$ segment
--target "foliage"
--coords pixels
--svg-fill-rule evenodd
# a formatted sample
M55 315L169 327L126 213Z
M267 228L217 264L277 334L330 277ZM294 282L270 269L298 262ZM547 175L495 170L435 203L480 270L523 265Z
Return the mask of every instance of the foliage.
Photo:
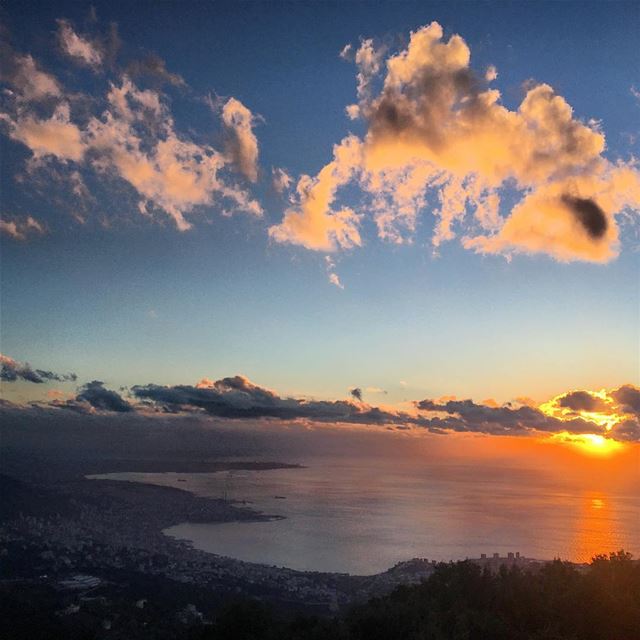
M542 565L536 572L503 567L495 575L469 561L439 565L432 576L420 585L400 587L390 594L353 608L344 616L331 620L312 618L287 619L276 615L268 606L257 603L237 603L223 610L209 629L197 635L203 640L330 640L640 640L640 563L633 560L630 554L621 551L607 556L597 556L586 569L558 560Z

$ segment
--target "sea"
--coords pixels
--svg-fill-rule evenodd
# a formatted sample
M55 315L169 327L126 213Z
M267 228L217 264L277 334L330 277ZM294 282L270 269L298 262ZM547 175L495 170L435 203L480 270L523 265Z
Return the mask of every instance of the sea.
M403 465L382 459L337 457L301 459L302 468L226 471L211 473L121 473L92 476L180 488L201 496L223 498L276 517L268 521L213 523L181 523L163 531L168 536L190 542L195 548L241 560L308 571L337 572L366 575L382 572L399 562L417 557L445 561L516 552L526 557L544 560L557 557L576 562L588 562L595 554L624 549L640 556L640 496L633 492L583 488L579 483L551 481L544 474L521 468L480 469L472 464Z

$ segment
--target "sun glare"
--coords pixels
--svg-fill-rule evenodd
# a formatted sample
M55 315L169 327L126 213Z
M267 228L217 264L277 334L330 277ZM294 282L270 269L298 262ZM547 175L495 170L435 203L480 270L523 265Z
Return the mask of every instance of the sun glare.
M568 392L552 399L540 405L539 409L547 415L568 424L568 430L553 435L552 439L568 444L585 453L596 456L608 456L619 451L624 448L624 444L608 435L614 427L629 418L620 408L607 391L603 389L599 391L579 392L584 395L588 394L594 401L589 403L588 408L580 408L561 403L574 392ZM594 430L601 433L571 433L570 423L577 420L590 423L594 425Z
M620 451L624 446L621 442L596 434L572 434L565 431L552 436L552 439L567 444L589 455L606 457Z

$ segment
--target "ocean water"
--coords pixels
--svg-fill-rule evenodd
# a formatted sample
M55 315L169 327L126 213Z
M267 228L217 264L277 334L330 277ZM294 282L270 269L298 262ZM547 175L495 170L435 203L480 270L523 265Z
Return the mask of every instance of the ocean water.
M585 562L595 554L624 548L638 556L640 551L640 496L562 486L537 473L521 469L479 469L475 466L441 464L424 468L399 466L380 460L313 459L308 461L306 468L208 473L123 473L98 476L182 488L199 495L245 502L252 508L284 519L261 522L236 522L216 524L183 523L165 530L166 535L191 542L196 548L242 560L305 570L345 572L365 575L383 571L402 560L421 557L443 561L496 553L518 552L527 557L543 559L557 558Z

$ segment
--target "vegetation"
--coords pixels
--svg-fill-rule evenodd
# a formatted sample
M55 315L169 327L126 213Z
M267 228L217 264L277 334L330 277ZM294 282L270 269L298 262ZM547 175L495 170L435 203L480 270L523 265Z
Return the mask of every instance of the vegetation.
M84 599L78 612L68 615L61 614L61 608L69 605L68 596L31 582L2 581L0 585L0 638L20 640L144 640L559 640L640 640L640 562L633 560L630 554L621 551L607 556L596 556L587 568L558 560L543 565L535 572L503 567L496 575L469 561L439 565L429 579L419 585L400 587L390 594L353 607L335 618L298 615L255 601L239 601L223 606L215 592L191 591L191 587L157 577L138 588L135 574L127 574L124 591L117 576L112 576L114 583ZM184 601L194 602L205 617L185 615ZM136 602L139 592L145 592L149 600L142 609ZM114 623L107 628L103 625L106 618Z
M222 611L211 628L194 636L201 640L319 640L324 639L349 640L640 640L640 563L633 561L630 554L621 551L607 556L596 556L585 571L559 560L546 564L536 573L525 572L515 567L492 574L469 562L439 565L433 575L420 585L399 588L389 595L355 607L343 617L332 620L305 618L287 619L279 617L266 606L254 602L234 604Z

